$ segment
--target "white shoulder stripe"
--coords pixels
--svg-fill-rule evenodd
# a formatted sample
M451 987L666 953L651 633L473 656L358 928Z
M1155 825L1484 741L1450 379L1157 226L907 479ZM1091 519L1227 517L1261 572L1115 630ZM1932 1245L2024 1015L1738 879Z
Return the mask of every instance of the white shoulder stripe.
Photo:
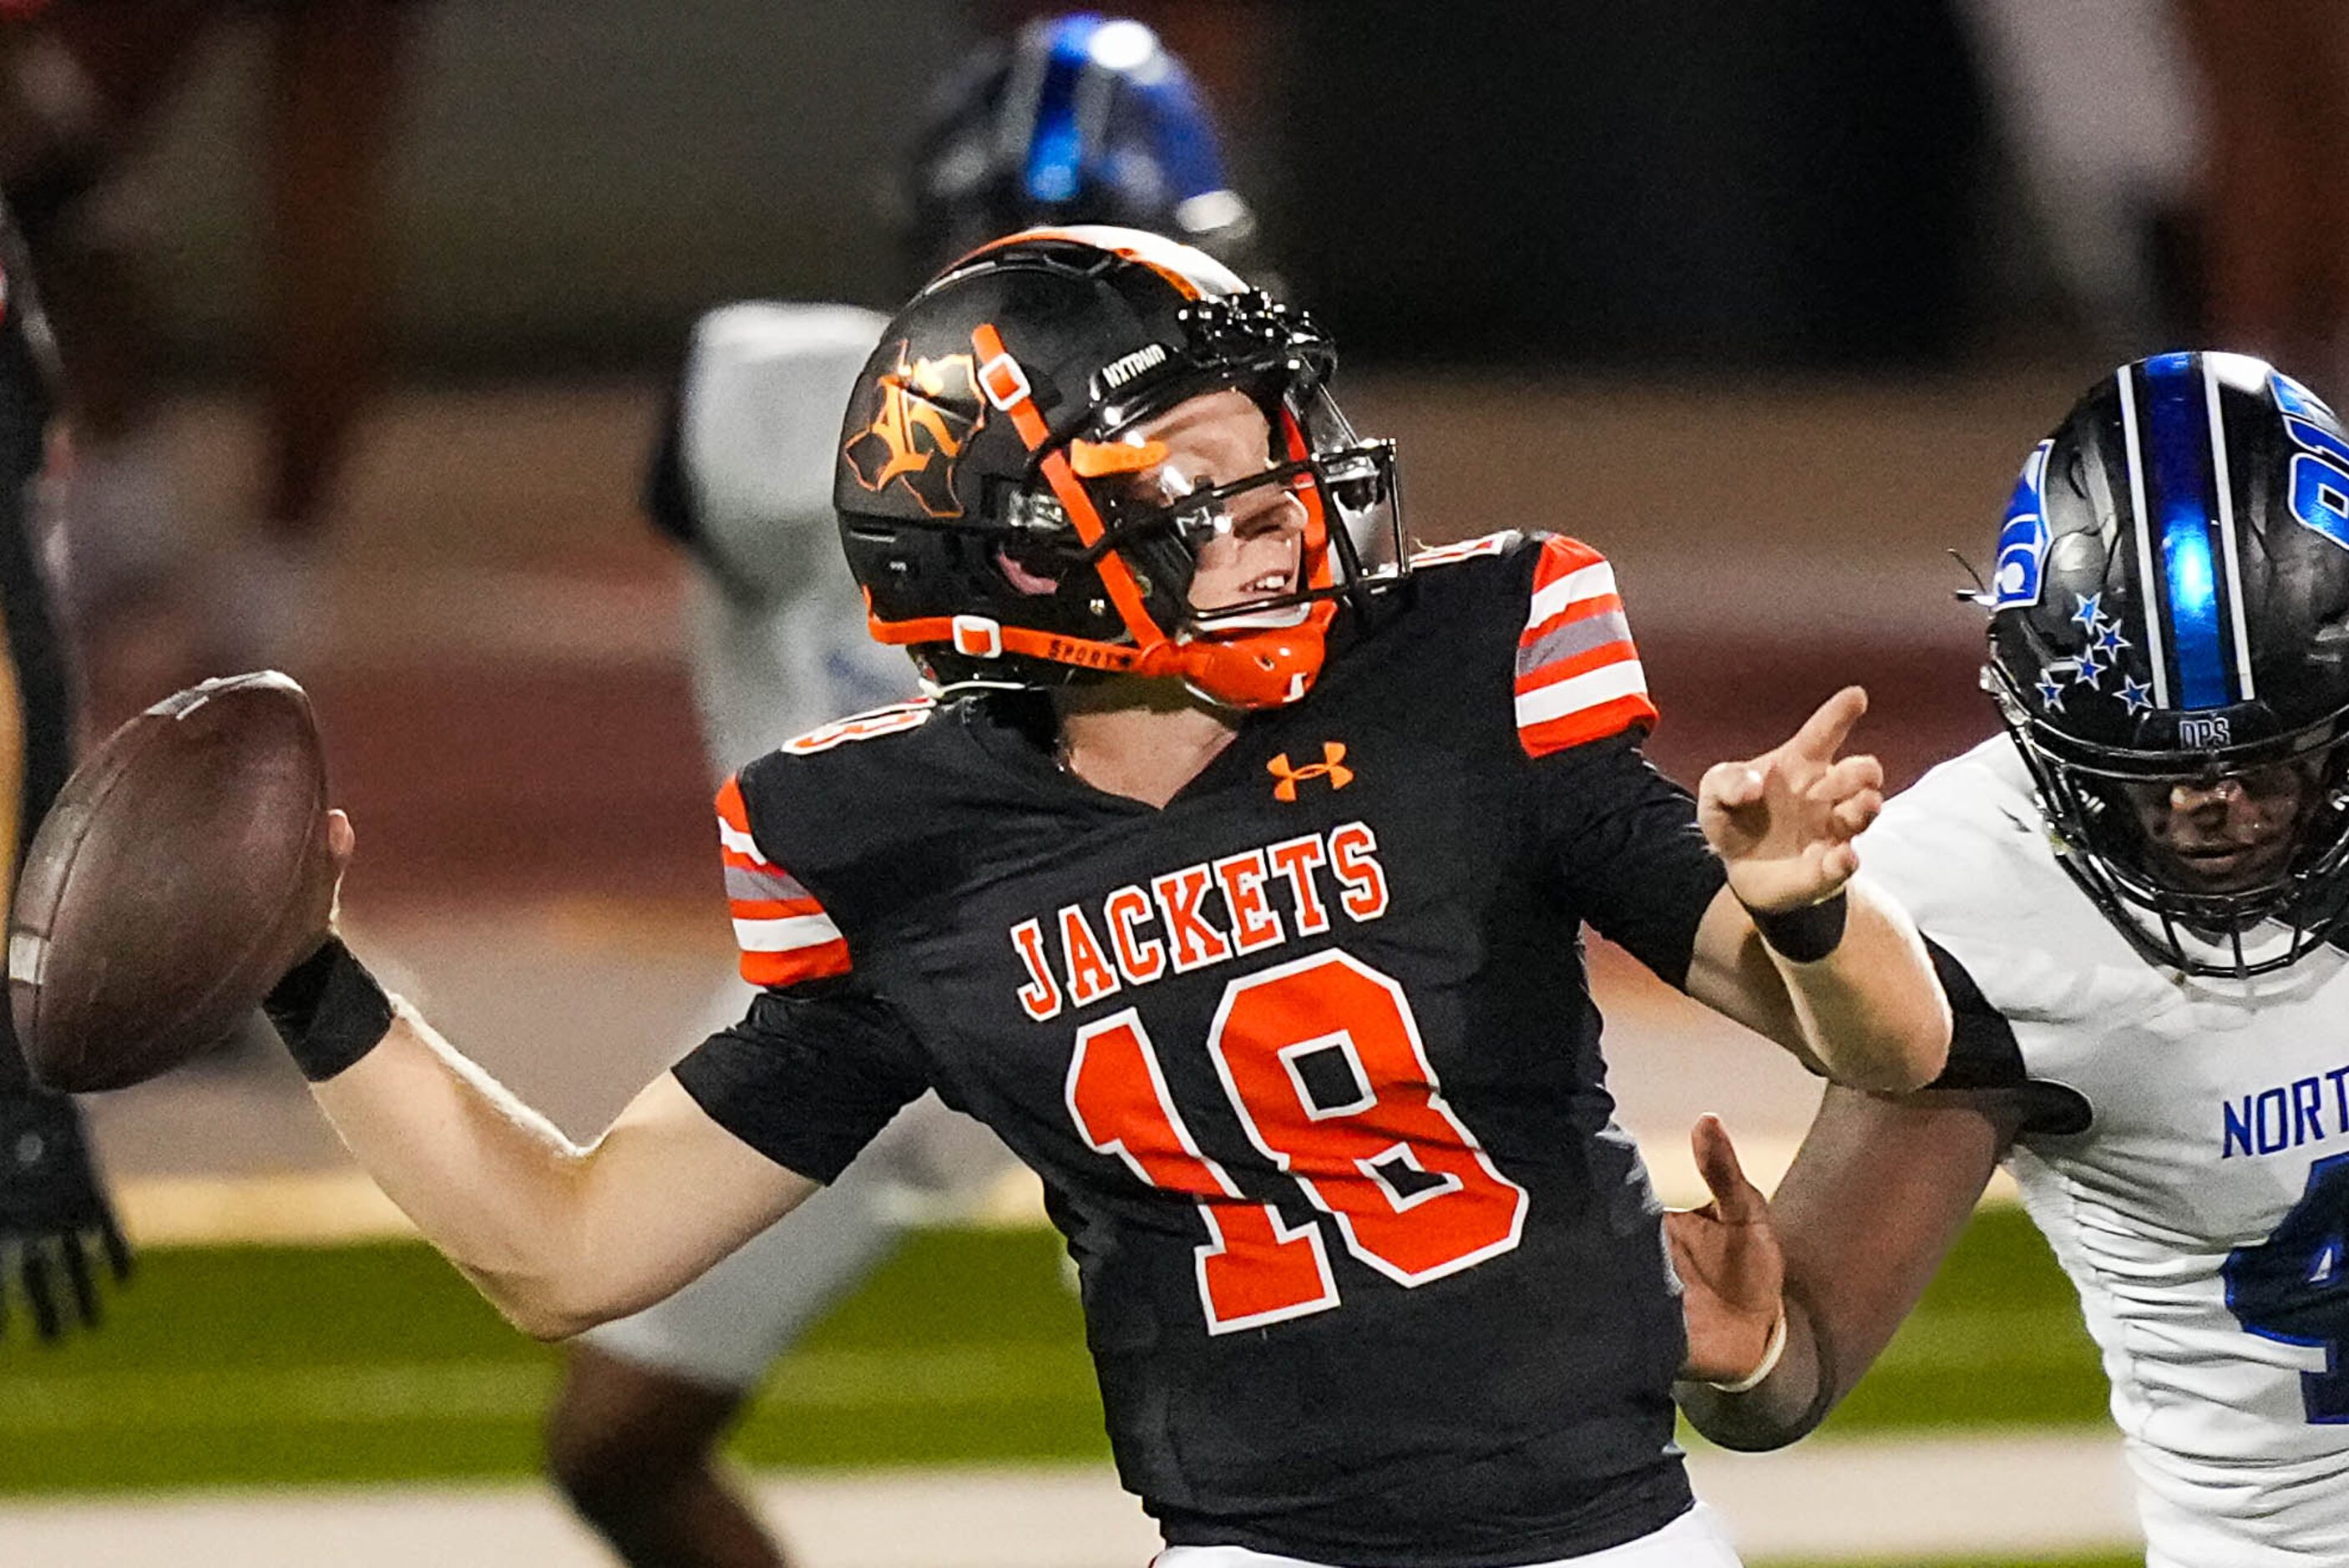
M1441 566L1479 556L1496 555L1504 552L1521 536L1517 530L1502 530L1483 536L1447 544L1428 547L1413 552L1408 558L1412 568Z
M1537 627L1578 602L1599 597L1618 592L1612 564L1603 561L1571 573L1537 592L1533 596L1526 628Z
M1611 663L1517 696L1515 706L1517 727L1526 728L1630 696L1645 696L1647 692L1641 663L1635 658Z
M759 849L751 835L737 828L720 817L719 820L719 835L723 848L746 856L763 867L771 864Z
M740 947L746 952L781 953L811 948L841 939L842 934L829 916L819 914L757 920L735 919L733 923Z

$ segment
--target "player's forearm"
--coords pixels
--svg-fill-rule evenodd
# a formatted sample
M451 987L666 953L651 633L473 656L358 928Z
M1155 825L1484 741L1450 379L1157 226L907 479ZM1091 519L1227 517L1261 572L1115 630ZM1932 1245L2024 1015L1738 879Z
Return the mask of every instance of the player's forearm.
M1877 1092L1903 1092L1923 1087L1941 1074L1952 1035L1951 1012L1923 943L1903 909L1859 878L1845 884L1847 909L1842 938L1826 956L1806 963L1790 959L1756 935L1784 985L1803 1048L1829 1077L1845 1085Z
M559 1337L648 1305L673 1292L802 1202L819 1184L771 1161L707 1114L672 1074L653 1079L593 1145L576 1145L444 1041L404 1005L362 1056L327 1075L314 1074L313 1092L346 1142L387 1193L515 1326L539 1337Z
M521 1329L545 1338L586 1327L597 1315L585 1262L595 1251L583 1229L589 1154L443 1041L417 1014L403 1006L387 1037L355 1065L313 1088L316 1099L352 1153L403 1212Z
M1787 1328L1785 1347L1770 1375L1751 1389L1733 1394L1708 1383L1677 1383L1673 1391L1681 1408L1700 1433L1721 1447L1744 1451L1761 1451L1786 1446L1813 1431L1832 1408L1833 1398L1821 1397L1827 1377L1811 1315L1791 1294L1785 1304Z

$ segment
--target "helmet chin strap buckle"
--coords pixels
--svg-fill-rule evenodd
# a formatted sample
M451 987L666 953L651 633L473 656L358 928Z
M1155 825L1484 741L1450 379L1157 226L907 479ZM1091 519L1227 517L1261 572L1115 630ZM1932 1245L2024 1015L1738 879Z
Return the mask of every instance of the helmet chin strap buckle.
M1030 386L1022 367L1008 351L999 351L978 367L975 379L980 390L997 410L1009 413L1030 398Z
M995 659L1002 656L1004 646L1001 625L994 619L970 614L957 614L952 618L950 628L952 645L958 654L974 658Z

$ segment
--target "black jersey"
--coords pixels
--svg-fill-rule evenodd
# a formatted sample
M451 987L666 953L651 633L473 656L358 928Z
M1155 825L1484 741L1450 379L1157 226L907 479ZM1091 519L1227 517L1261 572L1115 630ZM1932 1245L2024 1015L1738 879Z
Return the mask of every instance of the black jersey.
M1261 713L1163 810L1096 790L1056 768L1048 746L1001 700L906 705L827 727L748 767L720 796L721 836L747 977L768 986L743 1024L706 1042L676 1070L711 1116L792 1170L830 1181L899 1107L926 1088L988 1123L1038 1172L1081 1272L1085 1314L1120 1472L1176 1543L1226 1543L1324 1562L1449 1568L1529 1563L1600 1549L1655 1531L1689 1506L1668 1391L1684 1341L1654 1200L1630 1141L1614 1126L1578 935L1586 920L1676 985L1723 872L1697 830L1692 800L1645 764L1636 739L1654 716L1605 561L1575 541L1506 535L1429 553L1387 606L1337 638L1318 686L1299 704Z
M64 642L36 527L35 487L42 468L51 407L52 346L18 239L5 211L0 210L0 703L8 708L0 722L13 727L20 744L16 776L0 784L10 794L0 801L0 918L5 918L16 870L39 822L69 774L74 714ZM0 1009L0 1089L22 1083L24 1070L6 1009Z

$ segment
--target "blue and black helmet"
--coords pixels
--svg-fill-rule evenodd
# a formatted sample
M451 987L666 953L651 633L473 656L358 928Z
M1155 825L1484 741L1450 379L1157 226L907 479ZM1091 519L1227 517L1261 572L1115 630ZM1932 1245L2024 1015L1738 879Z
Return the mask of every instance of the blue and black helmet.
M2257 358L2222 353L2170 353L2125 366L2089 391L2026 460L2002 530L1992 582L1981 596L1992 611L1985 680L2035 780L2072 874L2143 952L2188 973L2246 974L2289 964L2349 920L2349 811L2344 811L2342 741L2349 733L2349 439L2330 407L2302 385ZM2163 779L2218 779L2283 762L2309 769L2313 787L2290 867L2268 885L2219 893L2179 885L2162 872L2115 787ZM2249 940L2267 921L2281 921L2290 936Z
M916 144L905 191L906 239L916 267L924 276L992 239L1030 227L1108 224L1144 230L1195 246L1253 279L1255 225L1248 208L1230 186L1211 113L1186 67L1140 22L1082 13L1031 22L1008 44L988 51L947 86L942 106Z

